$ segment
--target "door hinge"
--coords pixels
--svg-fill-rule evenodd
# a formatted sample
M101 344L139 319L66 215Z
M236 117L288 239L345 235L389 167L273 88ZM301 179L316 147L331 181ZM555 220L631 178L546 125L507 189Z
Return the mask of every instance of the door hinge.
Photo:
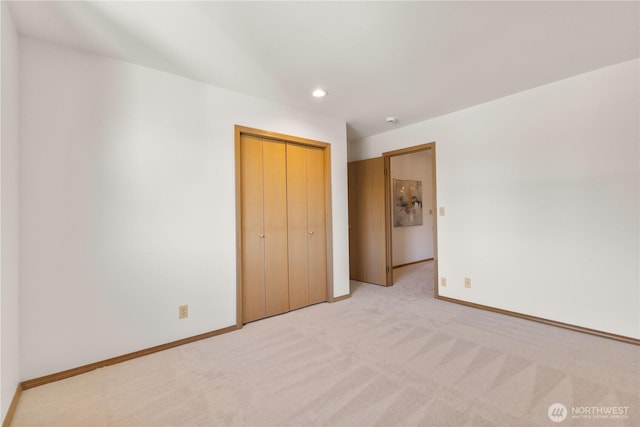
M386 273L389 273L390 271L390 269L388 265L386 268Z
M384 168L384 176L387 176L388 172L387 168Z

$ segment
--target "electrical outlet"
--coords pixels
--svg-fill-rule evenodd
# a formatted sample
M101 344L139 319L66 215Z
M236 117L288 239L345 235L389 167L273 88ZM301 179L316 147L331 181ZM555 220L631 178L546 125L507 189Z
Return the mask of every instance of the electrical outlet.
M465 288L471 288L471 278L465 278L464 281Z
M446 287L447 283L447 281L446 277L441 277L440 281L441 287Z
M179 308L179 319L183 319L188 317L189 315L188 305L180 305Z
M439 215L441 216L445 216L445 207L440 207L439 210Z

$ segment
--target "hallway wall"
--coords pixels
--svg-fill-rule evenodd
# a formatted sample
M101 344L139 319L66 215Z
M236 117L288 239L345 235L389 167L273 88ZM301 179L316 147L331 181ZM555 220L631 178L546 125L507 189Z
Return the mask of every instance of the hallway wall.
M392 210L394 205L393 200L393 179L405 179L421 181L422 190L422 224L413 226L395 226L395 221L392 217L392 257L394 266L406 264L427 259L434 258L433 244L434 232L433 216L435 211L432 205L432 188L433 182L432 175L431 150L423 150L423 151L390 157Z

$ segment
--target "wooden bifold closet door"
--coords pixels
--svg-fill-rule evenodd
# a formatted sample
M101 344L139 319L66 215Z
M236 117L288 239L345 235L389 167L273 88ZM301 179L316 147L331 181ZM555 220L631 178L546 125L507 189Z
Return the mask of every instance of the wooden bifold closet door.
M326 300L326 246L324 192L324 152L318 148L287 144L287 176L289 264L289 288L290 310L321 302Z
M242 238L243 258L242 275L245 286L244 293L247 297L243 302L243 317L248 321L289 311L288 292L287 227L286 168L286 147L284 143L272 142L266 143L261 139L250 136L243 136L241 165L242 173L242 203Z
M241 223L242 324L327 300L325 176L324 149L242 134L240 139Z

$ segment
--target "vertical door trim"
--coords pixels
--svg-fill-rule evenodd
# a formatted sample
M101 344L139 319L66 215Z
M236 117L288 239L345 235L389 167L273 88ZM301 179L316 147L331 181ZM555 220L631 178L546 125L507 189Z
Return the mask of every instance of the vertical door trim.
M243 297L242 290L242 214L241 191L242 187L241 176L241 135L249 135L265 139L270 139L283 142L319 148L323 149L325 164L325 200L326 254L327 284L327 302L334 302L333 269L332 209L331 164L331 145L327 143L243 126L235 125L234 129L235 137L235 174L236 186L235 190L236 226L236 321L238 329L243 327L242 304Z
M236 324L238 329L242 327L243 311L242 300L243 296L242 289L242 265L241 261L242 257L242 200L241 193L242 189L241 176L241 143L240 145L241 133L239 127L235 125L235 199L236 221Z
M392 215L391 192L391 173L390 164L391 156L388 156L383 153L384 175L385 183L384 187L385 207L385 226L386 258L386 286L391 286L394 284L393 279L392 240Z
M391 182L391 174L390 167L391 157L423 151L427 150L431 150L432 172L432 206L435 211L433 215L433 242L434 264L434 297L439 298L438 268L437 221L438 220L436 169L436 142L428 143L383 153L385 172L385 203L386 209L387 263L389 267L388 280L387 286L393 285L392 241Z

